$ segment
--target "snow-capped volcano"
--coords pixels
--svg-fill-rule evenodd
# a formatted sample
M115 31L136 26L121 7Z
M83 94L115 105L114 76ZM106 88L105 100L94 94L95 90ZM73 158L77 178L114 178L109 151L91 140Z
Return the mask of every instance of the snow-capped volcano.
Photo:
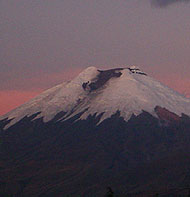
M159 106L168 110L180 116L182 113L190 115L190 99L188 99L157 81L150 77L135 66L132 66L127 68L119 68L107 70L99 70L95 67L89 67L82 72L74 79L68 82L65 82L50 89L12 111L1 117L1 119L6 119L4 118L12 119L7 126L8 127L17 122L26 116L30 116L38 112L40 113L35 118L43 117L45 123L53 118L60 112L65 112L63 119L72 117L77 114L82 113L79 119L85 119L90 115L97 115L102 114L100 122L119 111L121 116L127 121L133 114L138 116L142 111L146 111L156 117L155 107Z
M190 178L189 161L190 149L190 99L186 98L155 80L135 66L125 68L119 68L107 70L99 70L94 67L87 68L74 79L49 89L30 101L11 111L0 118L0 196L87 196L105 196L105 189L109 186L115 191L116 196L151 196L155 196L158 190L162 195L166 189L171 188L172 192L170 196L177 196L173 188L182 191L181 188L189 188ZM178 196L186 196L183 192Z

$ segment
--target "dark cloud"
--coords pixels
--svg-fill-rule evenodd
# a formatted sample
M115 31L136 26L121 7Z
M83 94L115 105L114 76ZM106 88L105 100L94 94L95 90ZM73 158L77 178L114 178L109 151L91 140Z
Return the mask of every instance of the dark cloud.
M190 0L151 0L152 4L155 6L162 7L166 7L171 4L175 3L179 3L183 2L186 3L190 2Z

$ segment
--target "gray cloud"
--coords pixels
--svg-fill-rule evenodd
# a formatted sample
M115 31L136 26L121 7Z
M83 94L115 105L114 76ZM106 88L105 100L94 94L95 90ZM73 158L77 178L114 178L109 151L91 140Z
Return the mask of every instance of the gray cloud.
M185 3L186 3L190 2L190 0L151 0L152 5L159 7L162 7L160 8L165 7L166 7L171 4L176 3L182 3L180 2Z

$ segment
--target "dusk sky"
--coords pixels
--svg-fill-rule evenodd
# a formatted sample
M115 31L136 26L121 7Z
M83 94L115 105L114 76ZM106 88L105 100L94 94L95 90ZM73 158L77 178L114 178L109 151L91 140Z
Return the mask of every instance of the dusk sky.
M62 82L71 79L88 66L96 66L97 68L104 69L123 66L136 65L149 75L157 79L163 83L184 94L190 95L190 7L190 0L53 0L0 0L0 115L5 113L33 97L44 90Z

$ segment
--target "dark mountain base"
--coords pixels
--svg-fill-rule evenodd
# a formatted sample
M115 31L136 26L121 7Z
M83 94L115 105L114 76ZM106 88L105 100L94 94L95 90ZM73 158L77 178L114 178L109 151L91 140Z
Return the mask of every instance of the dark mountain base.
M37 114L30 117L26 117L8 129L4 131L3 128L9 122L6 120L0 122L0 196L63 196L102 196L106 193L108 185L113 189L114 193L120 196L150 196L159 193L166 192L165 196L185 195L186 190L181 191L173 190L167 193L170 189L190 187L190 181L190 118L184 115L176 121L172 121L172 119L157 119L148 113L144 112L138 116L132 116L128 122L124 121L119 112L110 118L105 120L101 124L96 125L101 116L89 116L87 120L75 121L79 115L62 122L56 121L65 114L63 113L58 114L52 121L45 123L40 119L32 120Z

